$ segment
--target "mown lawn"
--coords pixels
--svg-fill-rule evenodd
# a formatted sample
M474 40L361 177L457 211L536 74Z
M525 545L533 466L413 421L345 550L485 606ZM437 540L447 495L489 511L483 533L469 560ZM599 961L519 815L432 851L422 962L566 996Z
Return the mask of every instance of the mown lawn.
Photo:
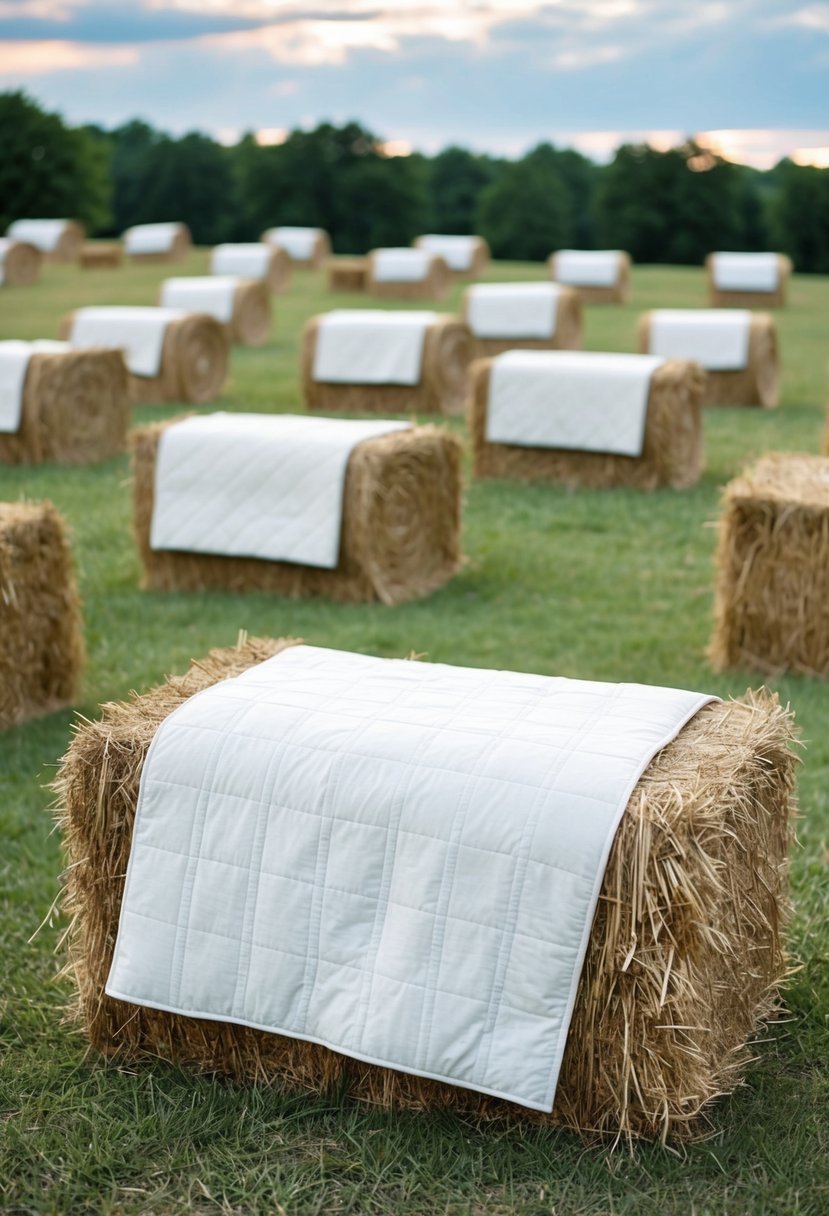
M614 1153L569 1134L363 1109L333 1093L324 1100L241 1088L159 1064L125 1070L87 1054L83 1040L61 1020L68 989L55 981L60 920L49 912L59 888L60 842L52 827L47 784L68 741L73 714L64 712L0 736L0 1210L12 1213L268 1213L533 1214L824 1214L829 1202L829 687L813 679L790 677L769 681L796 710L806 748L801 775L800 846L794 855L792 953L800 967L787 990L788 1015L765 1034L743 1088L712 1110L712 1137L678 1154L652 1145ZM707 472L698 487L684 493L580 492L490 482L467 487L464 572L430 600L394 609L279 600L265 595L143 593L131 535L127 458L92 469L0 469L1 498L50 498L71 522L81 581L90 659L79 712L95 716L98 704L149 686L213 646L233 644L239 632L300 636L317 644L399 657L414 649L435 660L610 680L637 680L736 694L761 681L749 672L714 676L704 660L711 615L712 560L719 489L746 461L769 449L819 451L827 389L829 279L795 279L789 308L778 315L784 362L783 404L778 411L723 410L706 413ZM252 411L298 411L297 337L307 315L352 301L327 296L321 274L301 274L277 304L273 341L260 351L234 350L230 380L218 408ZM94 272L51 266L34 288L0 291L0 337L55 336L60 315L81 303L154 303L161 266ZM586 346L593 349L633 350L636 316L646 306L705 304L704 273L696 269L636 268L629 307L586 310ZM498 264L491 278L542 277L544 268ZM194 253L185 269L196 273L207 264L204 252ZM137 409L137 422L178 411Z

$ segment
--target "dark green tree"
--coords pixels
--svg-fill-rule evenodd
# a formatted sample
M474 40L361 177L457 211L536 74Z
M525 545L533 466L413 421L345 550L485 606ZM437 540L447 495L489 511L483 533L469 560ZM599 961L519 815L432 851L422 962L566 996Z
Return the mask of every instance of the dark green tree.
M543 260L554 250L567 244L571 228L571 204L565 180L557 165L555 151L548 145L540 145L521 160L504 166L496 178L482 193L477 219L477 230L488 242L495 257L535 261Z
M474 234L476 217L481 193L493 180L497 172L497 163L488 157L474 154L465 149L452 146L436 155L429 164L428 180L430 212L427 225L436 232L450 234Z
M791 257L797 270L801 272L829 273L829 171L809 166L801 166L785 159L773 170L777 191L772 206L772 230L779 248Z

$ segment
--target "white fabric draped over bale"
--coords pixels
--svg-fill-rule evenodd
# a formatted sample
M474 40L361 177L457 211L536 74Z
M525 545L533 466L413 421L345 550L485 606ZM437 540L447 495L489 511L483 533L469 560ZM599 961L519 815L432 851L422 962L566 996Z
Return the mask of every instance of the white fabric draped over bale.
M554 268L554 275L557 282L574 287L614 287L618 282L621 266L621 252L617 250L560 250L555 253Z
M779 286L780 276L778 255L774 253L717 252L712 255L712 275L714 287L721 291L776 292Z
M190 1016L246 1025L327 1046L354 1058L502 1097L536 1110L551 1110L591 926L610 850L630 795L650 761L711 698L696 693L628 684L618 685L400 661L298 645L185 701L157 730L144 765L117 940L106 992L119 999Z
M0 341L0 432L16 434L20 430L26 376L32 355L62 353L70 349L69 343L44 339L30 341L14 340Z
M435 254L423 249L402 247L376 249L372 253L372 274L375 282L423 282L428 277Z
M69 343L76 348L104 347L123 349L128 371L137 376L153 377L159 374L165 336L169 324L186 316L187 311L180 309L145 306L97 306L78 309L73 315Z
M456 235L426 234L417 238L416 243L417 247L435 255L442 257L452 271L460 273L468 273L472 268L478 238L474 236Z
M306 261L312 258L317 240L323 233L322 229L310 227L280 226L267 230L263 237L268 243L278 245L286 251L293 260Z
M315 381L346 384L380 384L415 385L420 383L426 330L438 319L436 312L423 310L335 310L324 315L320 320L314 354L313 377Z
M508 351L492 360L485 436L489 442L534 447L575 450L636 457L642 454L651 376L664 360L658 357L624 354L560 351Z
M177 222L166 222L133 226L125 231L123 235L124 246L127 254L164 254L169 252L173 246L177 236L181 229L181 224Z
M477 284L466 291L466 320L473 334L481 339L551 339L555 333L560 288L553 283L519 282Z
M238 277L230 276L211 275L202 277L173 277L164 281L161 290L161 307L179 309L187 312L206 313L224 324L229 324L232 319L237 289L241 281Z
M660 309L650 313L649 350L651 354L672 358L694 360L708 371L742 370L747 366L752 312L740 309Z
M15 240L28 243L39 249L44 253L54 253L70 220L65 219L23 219L14 221L7 230L7 236Z
M270 267L271 251L267 245L260 243L223 244L215 247L211 254L210 271L213 276L237 276L253 279L262 280L268 277Z
M0 286L5 282L5 262L8 251L16 242L9 238L0 238Z
M411 427L407 422L378 420L355 421L287 415L236 414L220 413L187 419L165 429L160 439L155 475L154 506L149 544L154 549L287 561L334 570L338 564L342 529L342 508L347 466L354 447L366 440Z

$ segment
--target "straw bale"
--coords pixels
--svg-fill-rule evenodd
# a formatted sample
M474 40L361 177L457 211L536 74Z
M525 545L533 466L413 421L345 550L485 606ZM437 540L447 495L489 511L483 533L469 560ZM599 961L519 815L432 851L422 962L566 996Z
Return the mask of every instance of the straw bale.
M123 250L121 245L116 242L86 242L83 246L80 253L80 265L82 269L119 268L123 263Z
M261 590L295 598L322 595L342 602L382 602L390 606L431 594L460 569L461 481L462 444L448 432L429 425L360 442L350 456L344 489L341 545L338 565L334 570L267 560L152 550L149 542L154 500L155 472L158 442L169 421L133 432L134 530L144 573L143 586L160 590L197 590L215 586L236 591Z
M24 384L20 429L14 434L0 433L0 464L39 464L82 465L100 462L124 451L131 413L127 382L128 376L121 352L113 349L89 349L54 353L35 353L30 358Z
M290 286L293 264L289 255L283 248L271 245L268 269L265 281L270 291L274 293L285 293Z
M281 246L275 245L275 242L268 238L268 229L261 234L260 240L281 249L289 259L292 268L307 269L319 269L324 267L332 252L330 238L327 232L320 230L315 239L311 256L307 259L294 258Z
M256 347L264 345L270 336L272 314L269 284L262 280L247 279L239 281L235 292L232 319L226 328L230 342L245 346Z
M214 400L223 389L228 373L229 343L224 326L206 314L191 313L168 324L165 334L159 373L155 377L138 376L128 371L128 387L131 403L151 405L178 402L206 404ZM65 340L71 340L74 313L69 313L60 321L59 336Z
M375 250L368 254L366 289L369 294L377 298L407 300L436 300L446 298L453 283L453 276L446 262L442 257L434 255L430 258L427 275L422 279L414 281L378 281L375 277Z
M303 331L300 356L303 399L308 410L330 413L341 412L355 414L436 413L448 415L462 415L466 396L468 370L473 354L473 340L467 325L457 317L442 316L429 326L425 335L420 382L416 385L368 385L319 382L314 379L313 370L318 331L322 317L318 315L309 319Z
M778 287L774 292L758 291L724 291L715 287L713 275L713 264L714 254L708 254L705 263L709 302L710 307L741 308L781 308L785 306L788 283L793 271L793 265L789 256L777 254L778 276Z
M475 279L483 276L489 265L491 254L490 248L486 240L478 235L471 238L473 242L473 250L471 263L469 271L456 271L449 267L449 271L453 280L459 281ZM412 244L417 248L422 247L423 237L417 237Z
M71 552L64 522L51 502L33 503L0 503L0 729L64 708L77 698L84 659L84 648L81 609Z
M178 223L173 239L168 249L157 252L136 252L126 251L128 258L132 261L151 264L164 264L182 261L186 259L192 248L192 240L190 230L186 224Z
M348 292L357 293L367 291L368 259L364 257L337 257L328 259L326 265L328 280L328 290L334 292Z
M568 287L562 287L557 303L555 332L551 338L543 339L515 338L502 339L473 337L475 359L492 358L507 351L517 349L534 350L551 350L555 349L578 350L582 349L583 333L583 321L581 300L578 292ZM464 297L464 320L468 317L468 296Z
M715 668L747 667L771 674L788 669L816 676L829 677L829 458L805 454L771 453L725 487L716 562L715 625L709 654Z
M484 360L473 363L467 415L472 444L474 477L505 478L524 481L545 481L576 487L606 488L624 486L646 491L664 487L683 489L697 483L704 467L704 450L701 407L704 376L696 363L677 360L668 361L657 369L651 377L642 454L638 457L560 449L537 448L488 442L485 436L492 361Z
M73 220L67 220L63 231L55 249L51 252L44 254L45 260L50 262L65 263L78 261L86 236L85 227L80 223Z
M479 1116L564 1125L589 1133L683 1140L704 1132L709 1102L738 1085L749 1053L746 1045L775 1006L775 990L787 971L782 937L788 917L787 856L795 796L792 716L766 691L705 707L651 763L631 796L608 863L578 992L553 1113L543 1114L455 1087L354 1061L323 1047L238 1026L153 1011L114 1000L103 992L113 950L142 765L156 728L185 698L295 643L252 639L193 663L188 673L128 702L104 706L101 722L82 722L64 760L56 786L68 863L64 910L70 918L68 973L75 985L75 1016L93 1045L122 1063L161 1056L241 1080L271 1083L288 1090L331 1091L385 1107L442 1108Z
M777 331L774 319L769 314L758 313L751 316L747 364L744 369L725 371L707 371L703 402L704 406L759 406L763 408L774 408L779 404L780 388L780 364ZM646 312L641 315L638 322L638 342L640 351L647 354L650 344L651 313Z
M43 259L41 251L34 245L28 242L9 239L3 263L3 283L12 286L27 286L32 284L38 279Z
M629 254L621 251L619 261L619 273L616 283L610 287L596 286L573 286L583 304L626 304L630 294L631 260ZM553 253L548 260L548 266L551 278L556 281L555 263L557 254Z

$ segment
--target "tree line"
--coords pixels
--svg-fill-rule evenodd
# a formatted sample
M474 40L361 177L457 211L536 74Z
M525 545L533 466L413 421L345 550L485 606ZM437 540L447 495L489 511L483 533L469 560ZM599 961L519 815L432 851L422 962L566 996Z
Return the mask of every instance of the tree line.
M423 231L484 235L497 258L540 261L556 248L625 248L637 262L696 265L713 249L753 250L772 249L790 254L800 272L829 273L829 170L800 166L785 158L766 173L734 164L689 141L666 152L643 145L622 145L609 164L600 166L577 152L542 143L516 161L450 147L433 156L387 157L377 136L356 122L293 131L278 145L262 146L248 133L230 148L197 131L175 138L137 119L109 131L99 126L72 127L21 91L0 93L0 231L21 216L71 216L84 222L92 236L116 235L133 224L173 219L187 222L197 244L256 239L265 228L279 224L319 225L329 232L337 253L362 253L374 247L406 244Z

